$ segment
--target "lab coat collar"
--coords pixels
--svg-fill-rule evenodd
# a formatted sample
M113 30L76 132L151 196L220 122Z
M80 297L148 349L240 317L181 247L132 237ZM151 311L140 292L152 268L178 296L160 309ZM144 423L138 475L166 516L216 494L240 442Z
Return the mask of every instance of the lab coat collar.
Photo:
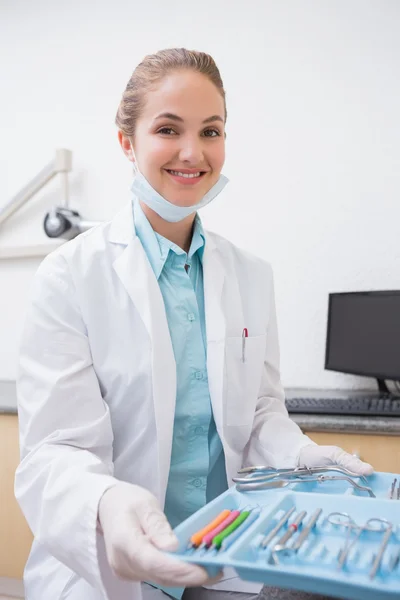
M171 252L177 255L186 255L185 251L174 243L163 236L155 232L142 209L139 200L135 198L132 203L134 222L136 233L140 240L157 279L158 280ZM196 215L193 228L193 234L189 250L186 260L190 262L195 254L198 254L200 261L202 261L205 239L200 218Z
M109 242L124 245L128 245L131 240L137 235L132 212L132 203L130 200L114 217L110 224L109 237L108 236ZM205 231L201 228L200 234L204 237L207 252L213 252L216 248L215 240Z
M134 225L136 230L136 234L139 238L155 275L158 281L168 257L169 251L169 247L161 243L161 241L156 234L146 216L143 212L138 200L134 200L132 207L134 220Z
M136 235L136 233L132 211L132 207L131 200L123 206L123 207L114 217L110 223L108 240L112 243L124 245L128 245Z
M157 433L157 443L159 480L159 499L163 504L168 480L169 473L176 394L176 366L163 299L158 283L139 238L136 234L132 211L132 205L130 201L116 216L111 224L109 239L112 243L126 246L114 261L113 267L136 308L150 338L152 362L152 382L154 410ZM129 333L134 336L134 331Z
M176 366L164 303L158 283L139 238L136 234L131 201L116 216L110 224L109 242L126 246L123 251L114 262L113 267L139 313L150 338L152 349L152 377L154 406L157 434L159 469L159 498L163 504L169 475L176 396ZM212 236L205 233L205 246L203 260L204 295L207 338L207 366L210 394L214 417L219 434L222 438L224 366L226 323L222 303L225 275L225 271L220 252Z

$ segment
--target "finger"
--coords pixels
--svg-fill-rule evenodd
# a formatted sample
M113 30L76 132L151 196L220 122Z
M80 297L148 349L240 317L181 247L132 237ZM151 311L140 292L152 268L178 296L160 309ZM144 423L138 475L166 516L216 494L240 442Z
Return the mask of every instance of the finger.
M373 466L354 457L349 459L346 463L346 467L353 472L362 475L368 475L372 474L374 470Z
M338 458L338 463L353 472L362 475L370 475L374 470L372 465L361 460L344 451L341 451L337 458Z
M371 475L374 471L374 467L370 464L360 460L359 463L360 463L358 468L361 475Z
M313 467L317 467L329 465L333 464L335 462L332 458L333 450L337 447L325 446L319 446L315 444L311 444L302 448L300 452L299 462L300 466Z
M200 586L208 582L210 578L206 570L196 565L184 562L174 557L160 551L151 544L149 540L145 540L138 548L135 543L135 548L131 556L132 564L135 564L135 573L140 575L140 580L147 580L162 585L169 586L188 587L186 586L195 587Z
M142 529L148 538L155 546L161 550L169 551L173 551L177 549L179 545L178 540L164 514L159 508L158 506L148 506L145 508L137 511L137 515Z
M223 577L223 571L221 570L217 575L209 578L203 585L204 586L205 585L210 586L215 584L221 581ZM188 584L187 583L186 587L193 587L192 585Z
M114 574L121 579L133 581L141 581L135 563L132 559L133 552L131 546L141 548L147 541L135 513L129 515L129 520L122 519L122 515L117 515L114 521L110 538L110 543L107 543L108 539L108 533L106 529L105 533L106 549L108 562Z

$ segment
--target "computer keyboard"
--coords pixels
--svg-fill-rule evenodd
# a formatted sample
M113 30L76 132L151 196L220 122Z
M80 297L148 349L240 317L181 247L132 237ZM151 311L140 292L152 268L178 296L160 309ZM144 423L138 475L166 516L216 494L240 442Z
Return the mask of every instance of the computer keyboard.
M327 397L322 398L308 397L294 397L286 399L286 407L290 413L315 414L338 415L367 416L394 417L400 417L400 396L387 396L365 397L360 396L343 398Z

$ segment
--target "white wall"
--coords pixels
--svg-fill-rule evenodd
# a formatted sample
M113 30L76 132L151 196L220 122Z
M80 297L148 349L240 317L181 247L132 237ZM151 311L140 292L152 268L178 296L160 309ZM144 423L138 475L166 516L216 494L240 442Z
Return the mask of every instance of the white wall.
M130 169L117 144L114 117L121 94L135 65L144 55L165 47L185 46L210 52L220 66L228 96L228 155L225 172L232 181L221 197L201 214L206 225L272 262L275 272L284 384L292 386L343 387L373 385L373 381L323 371L327 298L330 291L389 289L400 288L399 258L400 188L400 4L395 0L247 0L203 0L200 4L167 0L139 1L127 0L81 2L4 0L0 1L0 90L0 203L4 203L51 159L56 146L74 150L74 169L71 179L72 203L87 219L110 219L129 197ZM39 260L0 260L0 379L15 378L17 346L28 288ZM45 211L60 200L57 182L0 229L0 247L47 241L40 228Z

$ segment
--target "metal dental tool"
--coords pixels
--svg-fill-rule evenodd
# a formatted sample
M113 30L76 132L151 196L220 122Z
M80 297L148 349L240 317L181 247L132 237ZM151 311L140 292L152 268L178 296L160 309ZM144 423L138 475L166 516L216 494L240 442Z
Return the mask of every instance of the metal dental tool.
M399 483L397 478L394 478L394 479L391 485L391 488L389 496L390 499L395 499L400 500L400 480L399 478ZM398 486L396 491L396 484L398 481Z
M269 466L248 466L250 467L245 467L238 470L239 475L240 474L249 474L258 471L269 471L277 473L294 471L293 470L293 468L279 469Z
M291 551L297 552L301 547L311 532L315 525L322 512L322 508L318 508L313 514L308 521L295 541L290 548Z
M307 513L306 511L301 511L296 517L293 522L288 525L288 529L276 543L272 550L271 557L274 563L275 564L279 564L277 553L286 550L286 544L290 539L298 530Z
M329 481L344 480L351 484L355 488L361 491L364 491L368 493L370 497L375 498L376 497L371 488L367 486L361 486L355 481L349 477L345 476L333 476L317 475L316 480L320 483L324 483L322 482ZM302 481L307 481L307 479L303 478ZM308 481L312 481L311 477Z
M273 489L286 487L296 482L295 481L287 480L274 480L270 481L266 481L265 483L245 484L237 484L236 489L242 492L255 491L264 489Z
M333 525L340 526L347 528L347 533L344 544L343 548L339 551L338 558L338 567L342 569L346 561L351 548L356 542L361 534L361 530L353 542L354 543L350 543L351 533L352 529L360 529L355 522L350 516L349 514L340 512L334 512L329 514L326 518L327 522Z
M283 476L295 476L310 475L318 473L331 472L338 472L346 475L352 477L360 478L366 482L366 478L343 467L335 465L330 466L312 467L301 467L278 469L267 466L261 466L247 467L243 468L238 471L239 474L251 474L257 472L270 472L263 476L264 477L273 478ZM235 480L238 478L232 478L234 482L240 482Z
M271 541L279 531L286 523L296 508L294 506L288 510L282 517L277 524L262 540L260 544L261 548L266 548L269 544Z
M384 519L370 519L367 523L374 521L379 522L385 526L381 529L385 531L378 554L375 558L369 575L370 579L374 579L381 565L383 556L391 537L393 530L393 525Z
M395 490L397 481L397 478L394 478L394 479L391 486L390 499L393 499L394 497Z
M232 477L232 481L235 483L255 483L259 481L267 481L280 477L284 478L288 477L301 478L304 476L309 476L329 472L335 472L340 473L349 477L355 477L358 479L362 479L365 483L367 482L366 478L358 473L354 473L343 467L338 467L333 466L329 467L314 467L310 468L306 467L299 467L295 469L273 469L271 473L266 473L265 475L261 475L257 477ZM265 471L271 471L271 469L259 467L248 467L245 469L240 469L239 473L254 473L258 471L262 472Z
M285 487L291 484L297 484L305 482L314 482L323 483L327 481L345 480L358 490L367 492L369 496L374 498L376 497L371 488L366 486L362 486L349 477L345 476L334 476L318 475L314 477L303 477L300 479L293 479L291 478L287 479L283 475L281 479L269 479L263 478L258 482L252 481L252 478L246 479L246 483L242 482L237 484L237 491L254 491L264 489L269 489Z
M391 572L395 570L398 566L400 562L400 548L398 548L394 555L391 557L389 567Z
M351 550L359 540L363 532L367 531L372 532L385 532L380 548L377 555L374 560L370 573L370 579L374 578L381 564L383 556L393 531L393 524L382 518L369 518L364 525L359 526L355 522L347 513L333 512L325 519L332 524L346 527L348 530L344 546L340 551L338 557L338 567L343 568L347 560L349 554ZM355 537L351 542L351 534L352 530L358 531ZM372 523L380 523L380 528L373 527Z

